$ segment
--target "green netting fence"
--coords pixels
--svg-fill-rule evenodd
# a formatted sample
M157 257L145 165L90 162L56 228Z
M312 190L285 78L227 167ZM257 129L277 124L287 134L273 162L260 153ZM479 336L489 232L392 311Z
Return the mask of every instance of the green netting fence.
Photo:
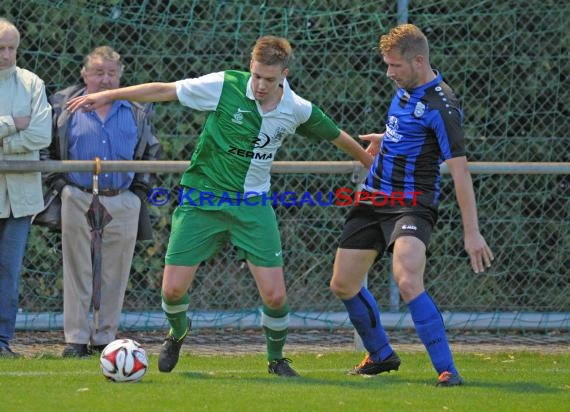
M326 111L352 135L383 130L386 111L393 92L377 49L378 37L403 18L397 6L408 2L321 1L92 1L2 0L0 14L12 20L23 34L17 63L43 77L49 93L78 82L83 56L96 46L107 44L115 48L127 63L122 85L151 81L171 81L231 68L248 69L249 51L259 35L272 34L289 37L296 52L289 79L294 89ZM405 9L408 20L422 28L430 40L432 63L463 100L469 159L476 162L570 162L570 3L550 0L502 1L428 0L410 2ZM481 229L496 254L495 266L486 274L472 274L463 246L461 225L450 178L444 175L442 191L444 199L426 270L426 286L446 315L449 326L468 327L570 328L570 178L567 173L478 173L474 175ZM328 289L334 253L347 209L336 207L281 207L277 207L284 248L285 270L294 322L299 325L348 326L342 305ZM190 306L201 327L244 326L257 318L258 297L253 280L236 259L235 252L229 245L222 255L200 267ZM30 237L22 275L21 311L18 328L61 328L62 284L60 236L35 227ZM123 327L145 329L165 322L160 310L160 283L173 203L151 209L154 227L154 242L137 245L125 303ZM158 104L155 122L166 160L189 160L205 116L174 103ZM351 173L275 173L272 188L280 192L322 192L355 185ZM369 285L384 312L394 316L392 326L407 328L406 306L391 300L387 260L383 259L369 272ZM339 161L347 158L333 147L294 136L280 151L277 161ZM159 173L157 185L176 193L180 173Z

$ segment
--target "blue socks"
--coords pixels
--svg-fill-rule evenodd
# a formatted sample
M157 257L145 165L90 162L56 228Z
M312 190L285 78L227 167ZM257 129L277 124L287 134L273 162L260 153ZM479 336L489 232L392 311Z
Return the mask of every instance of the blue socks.
M450 348L447 340L443 320L437 307L429 295L425 291L407 304L418 335L425 346L434 367L439 375L445 371L457 373ZM378 306L374 298L367 288L363 287L356 296L348 300L343 300L351 321L362 340L363 344L373 361L379 361L388 358L393 352L384 329L381 324Z
M453 360L452 354L446 337L444 324L440 312L429 295L425 291L407 304L418 335L426 348L432 363L438 374L446 371L457 373Z
M362 340L363 345L369 353L370 357L373 361L386 360L393 352L384 329L381 324L378 306L374 298L367 288L363 287L352 299L342 301L346 308L352 323Z

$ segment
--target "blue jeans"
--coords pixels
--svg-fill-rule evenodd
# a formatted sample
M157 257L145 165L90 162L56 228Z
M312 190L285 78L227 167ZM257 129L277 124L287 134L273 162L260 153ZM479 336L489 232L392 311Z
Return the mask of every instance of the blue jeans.
M16 317L18 310L20 275L26 244L31 224L30 216L26 216L18 218L11 217L0 219L0 347L7 347L14 334Z

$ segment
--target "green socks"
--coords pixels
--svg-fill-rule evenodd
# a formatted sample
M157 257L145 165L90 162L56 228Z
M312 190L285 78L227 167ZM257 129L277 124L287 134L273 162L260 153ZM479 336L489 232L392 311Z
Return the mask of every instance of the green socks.
M162 295L162 307L166 315L168 321L171 327L169 334L178 340L182 338L186 335L188 328L188 323L187 312L189 305L190 298L188 294L185 294L181 299L174 301L167 301Z
M267 348L267 358L269 362L274 360L283 358L283 349L288 332L289 318L289 305L286 303L281 309L272 309L263 304L261 316L261 324L264 330Z

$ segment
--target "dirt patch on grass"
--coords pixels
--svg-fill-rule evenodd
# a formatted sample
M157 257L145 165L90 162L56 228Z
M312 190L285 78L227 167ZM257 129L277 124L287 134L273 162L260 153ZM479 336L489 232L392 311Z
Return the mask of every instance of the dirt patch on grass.
M482 332L449 333L448 338L453 351L465 353L482 353L526 351L548 353L570 353L570 332L528 333ZM201 329L192 331L184 345L184 350L199 355L265 353L265 342L261 329L224 329L220 330ZM364 352L362 348L355 343L354 331L349 329L323 330L304 329L290 331L285 349L286 354L293 353L317 353L352 350ZM63 331L18 331L11 345L14 351L27 357L50 356L60 357L65 344ZM135 339L140 342L149 354L158 354L166 331L120 331L118 337ZM388 331L392 347L401 352L420 352L425 350L414 331Z

